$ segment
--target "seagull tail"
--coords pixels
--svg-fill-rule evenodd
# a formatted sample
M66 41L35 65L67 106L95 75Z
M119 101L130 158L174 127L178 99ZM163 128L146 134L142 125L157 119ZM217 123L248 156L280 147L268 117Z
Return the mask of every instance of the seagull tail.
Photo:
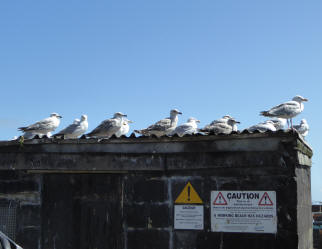
M28 127L19 127L18 130L24 132L26 132Z
M90 137L94 135L93 132L91 132L83 135L87 136L85 137Z
M264 111L260 112L260 115L268 117L272 117L271 116L269 113L269 111Z
M142 135L149 135L147 131L147 129L143 129L141 130L134 130L134 132Z
M56 137L63 136L66 134L59 132L54 134L53 133L52 137Z

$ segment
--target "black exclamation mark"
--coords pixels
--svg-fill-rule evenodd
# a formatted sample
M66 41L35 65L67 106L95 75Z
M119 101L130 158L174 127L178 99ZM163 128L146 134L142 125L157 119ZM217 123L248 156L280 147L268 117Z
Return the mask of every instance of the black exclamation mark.
M265 204L267 204L267 198L266 194L264 198L265 200Z
M188 201L190 201L190 186L188 186Z

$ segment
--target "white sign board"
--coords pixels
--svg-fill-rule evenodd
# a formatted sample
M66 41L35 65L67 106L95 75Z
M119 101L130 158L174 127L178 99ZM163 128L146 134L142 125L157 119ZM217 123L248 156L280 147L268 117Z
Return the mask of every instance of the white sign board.
M178 229L197 230L203 230L204 224L204 212L203 205L175 205L174 212L174 229Z
M276 191L211 191L211 230L214 232L234 232L257 233L276 233L277 231L276 198Z

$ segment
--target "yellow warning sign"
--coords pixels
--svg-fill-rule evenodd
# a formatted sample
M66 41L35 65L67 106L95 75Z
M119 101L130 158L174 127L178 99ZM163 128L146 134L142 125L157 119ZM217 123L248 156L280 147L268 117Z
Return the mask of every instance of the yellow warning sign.
M198 194L193 187L190 182L188 182L180 194L175 201L175 203L192 204L202 204L203 202L199 196Z

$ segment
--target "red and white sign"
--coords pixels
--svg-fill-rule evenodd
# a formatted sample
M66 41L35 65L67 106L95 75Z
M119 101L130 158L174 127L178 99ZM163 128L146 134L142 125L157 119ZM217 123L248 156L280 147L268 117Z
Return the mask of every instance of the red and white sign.
M227 205L227 201L226 200L222 194L223 193L219 192L213 203L213 205Z
M276 191L211 191L211 230L215 232L234 232L257 233L276 233L277 231L276 196Z
M273 206L273 203L269 196L267 192L265 192L261 198L258 205L261 206Z

